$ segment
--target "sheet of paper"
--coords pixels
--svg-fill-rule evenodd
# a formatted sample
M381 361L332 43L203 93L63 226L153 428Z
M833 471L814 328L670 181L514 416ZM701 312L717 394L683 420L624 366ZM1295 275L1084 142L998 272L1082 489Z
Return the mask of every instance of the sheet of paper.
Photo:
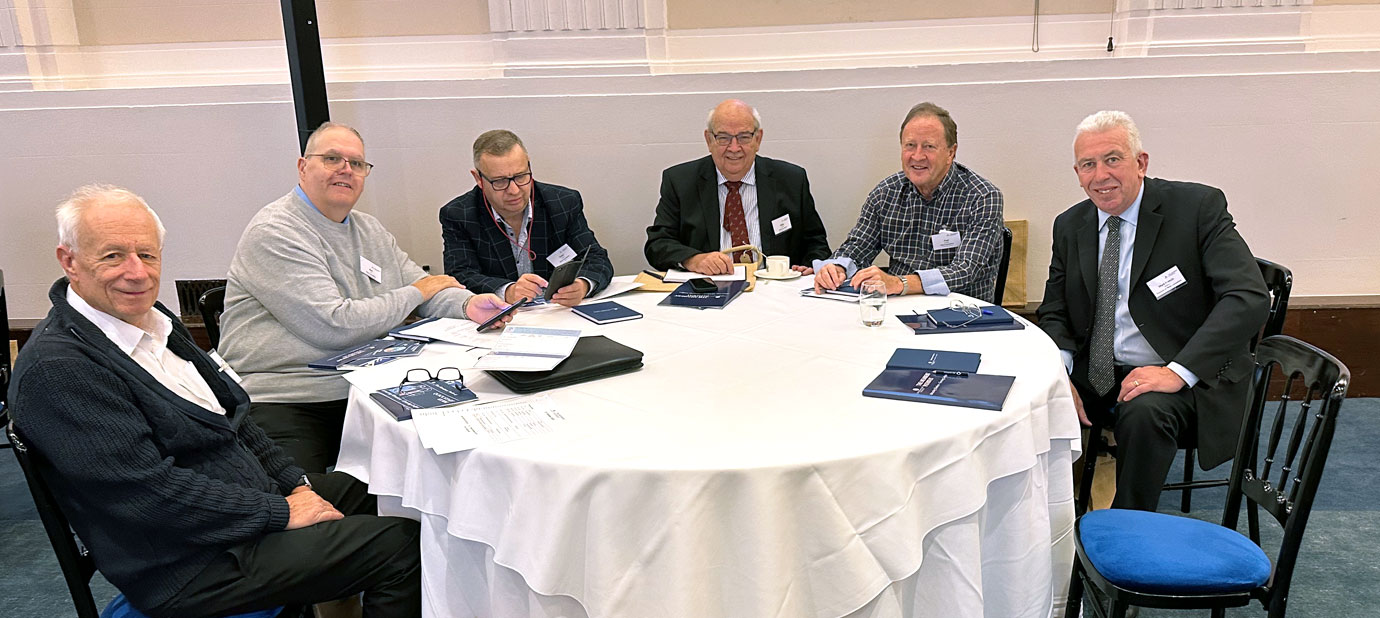
M547 394L532 397L506 400L489 404L476 404L439 408L413 410L413 422L423 445L439 454L467 450L486 445L503 443L552 432L565 418Z
M577 329L557 329L521 326L508 326L493 347L491 352L480 358L474 368L490 370L542 371L552 369L570 355L579 340L581 331Z
M634 281L621 282L617 281L612 281L604 290L585 301L598 300L613 297L642 287L642 283Z
M439 342L426 345L421 355L384 365L359 369L347 373L342 376L354 386L366 392L370 392L399 385L410 369L419 368L426 369L434 374L443 367L458 367L467 378L476 377L477 373L467 370L474 364L478 357L488 351L447 343Z
M454 318L440 318L409 329L408 333L413 335L427 337L441 341L463 345L487 348L492 348L500 338L500 333L493 331L481 333L475 330L477 325L473 322Z
M668 283L678 283L687 281L696 278L702 278L707 276L698 273L675 269L669 269L666 274L663 280ZM728 274L708 276L712 280L717 282L740 281L746 281L746 266L742 265L737 265L734 269L733 273Z

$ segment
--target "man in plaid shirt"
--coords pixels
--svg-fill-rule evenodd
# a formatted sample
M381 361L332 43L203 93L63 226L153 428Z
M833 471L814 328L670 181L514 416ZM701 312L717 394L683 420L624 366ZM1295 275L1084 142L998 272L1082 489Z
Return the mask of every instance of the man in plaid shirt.
M961 164L954 163L957 146L957 127L947 111L927 101L912 107L904 120L900 132L902 170L882 180L867 196L855 226L830 259L814 261L816 291L834 289L845 283L856 286L869 279L879 278L885 282L888 294L920 293L942 295L956 292L991 302L995 296L995 281L1002 250L1003 198L999 188ZM871 264L881 250L886 250L890 258L889 273Z

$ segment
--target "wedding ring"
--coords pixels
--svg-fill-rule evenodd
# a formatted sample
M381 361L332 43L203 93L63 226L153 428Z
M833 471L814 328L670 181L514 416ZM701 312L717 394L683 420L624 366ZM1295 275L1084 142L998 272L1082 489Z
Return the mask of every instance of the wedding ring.
M1140 384L1139 380L1137 380L1133 382L1134 386L1139 387L1140 385Z

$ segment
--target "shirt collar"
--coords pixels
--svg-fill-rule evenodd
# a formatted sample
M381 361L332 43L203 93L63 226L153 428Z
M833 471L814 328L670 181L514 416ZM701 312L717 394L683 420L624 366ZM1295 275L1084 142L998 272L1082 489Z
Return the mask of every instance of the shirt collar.
M748 171L741 180L742 184L755 186L755 159ZM722 185L728 181L726 177L720 172L717 167L715 167L718 185Z
M523 214L523 218L519 226L525 231L529 219L533 216L533 202L529 198L527 206ZM499 222L511 231L513 229L507 223L506 219L501 215L490 205L486 203L486 207L490 210L491 215L495 221Z
M1142 182L1140 189L1136 198L1130 206L1122 213L1118 216L1124 221L1129 222L1132 226L1137 224L1139 210L1142 202L1144 190L1144 183ZM1101 230L1111 216L1104 211L1098 209L1098 229Z
M304 192L298 184L294 189L294 190L299 197L320 214L324 217L326 217ZM347 216L340 222L344 224L349 222L349 215L347 212Z
M166 347L168 337L171 331L171 320L156 309L150 309L153 332L149 332L93 307L75 292L69 285L66 296L68 303L96 326L118 347L126 354L131 354L146 335L161 346Z

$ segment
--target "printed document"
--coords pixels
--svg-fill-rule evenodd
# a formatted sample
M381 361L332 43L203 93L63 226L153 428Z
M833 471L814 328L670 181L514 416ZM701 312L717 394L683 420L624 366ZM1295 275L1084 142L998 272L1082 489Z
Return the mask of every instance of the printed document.
M493 348L500 337L499 333L492 331L483 333L475 332L475 322L445 317L425 322L406 329L409 335L469 346L487 348Z
M662 280L667 283L682 283L691 279L706 277L716 282L746 281L746 266L742 265L736 265L732 273L727 274L707 276L702 274L676 269L669 269Z
M492 348L491 352L480 358L474 368L489 370L543 371L552 369L570 355L579 340L581 331L577 329L559 329L519 326L507 326Z
M486 404L412 410L412 418L421 443L438 454L443 454L466 450L492 444L498 444L552 432L556 425L563 422L565 418L547 394L532 397L507 400Z

